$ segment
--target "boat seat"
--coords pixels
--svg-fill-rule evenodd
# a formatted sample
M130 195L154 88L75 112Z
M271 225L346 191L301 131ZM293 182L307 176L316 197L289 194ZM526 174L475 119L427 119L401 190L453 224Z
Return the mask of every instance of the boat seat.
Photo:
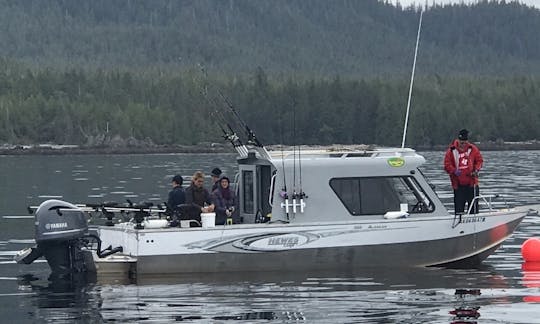
M183 228L197 227L201 227L201 223L198 220L192 219L188 220L180 220L180 227Z
M192 204L182 204L178 206L179 212L179 221L181 222L185 221L189 221L190 226L189 227L199 227L203 226L201 224L200 207ZM189 226L180 226L183 227L187 227Z

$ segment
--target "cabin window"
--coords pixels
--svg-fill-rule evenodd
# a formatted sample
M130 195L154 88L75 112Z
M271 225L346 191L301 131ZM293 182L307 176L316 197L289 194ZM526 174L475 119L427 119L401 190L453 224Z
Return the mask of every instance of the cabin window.
M408 204L408 213L424 213L433 211L433 204L414 178L410 177L363 177L361 178L335 178L330 180L330 186L348 210L353 215L364 215L383 214L389 211L400 211L400 204Z
M242 173L242 180L243 184L242 188L243 198L243 212L249 214L254 214L254 180L253 171L244 170Z

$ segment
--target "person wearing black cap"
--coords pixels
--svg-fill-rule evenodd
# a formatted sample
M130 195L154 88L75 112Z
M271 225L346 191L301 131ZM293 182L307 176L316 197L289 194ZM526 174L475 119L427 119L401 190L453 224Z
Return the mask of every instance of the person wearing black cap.
M168 209L173 217L173 219L178 217L179 209L180 205L185 203L185 193L182 187L183 179L181 175L175 175L172 179L171 184L172 182L172 190L169 192L167 204Z
M465 203L470 208L473 203L474 197L478 196L479 192L478 182L478 174L482 167L483 163L483 158L478 147L468 141L470 132L466 129L461 129L458 135L458 138L453 141L446 152L444 160L444 169L449 174L454 194L454 209L456 214L463 214L465 211ZM475 200L471 213L478 213L478 200Z
M222 173L222 172L219 168L215 167L211 172L212 186L210 192L212 192L218 188L219 184L219 180Z

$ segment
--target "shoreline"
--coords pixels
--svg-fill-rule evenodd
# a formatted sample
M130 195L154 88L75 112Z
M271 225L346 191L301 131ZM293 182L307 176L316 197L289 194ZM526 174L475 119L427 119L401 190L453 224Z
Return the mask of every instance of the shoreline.
M89 147L69 145L49 145L27 146L0 147L0 155L89 155L94 154L98 155L117 154L174 154L183 153L187 154L221 153L236 153L233 147L227 144L214 144L188 145L177 145L173 146L167 145L160 146L112 147ZM529 142L509 142L499 143L493 142L479 143L475 143L481 151L501 151L524 150L540 150L540 141L531 141ZM309 145L300 145L301 150L318 149L345 150L364 150L380 146L366 145L361 144L355 145L334 144L325 146ZM444 151L449 147L446 145L419 145L413 148L417 151ZM270 145L266 147L271 151L277 151L281 150L281 145ZM292 150L292 147L286 146L285 150Z
M159 154L194 153L235 153L234 149L231 147L223 145L215 146L201 146L197 145L189 146L163 146L141 147L62 147L58 148L48 147L30 147L0 148L0 155L104 155L113 154L117 155L124 154Z

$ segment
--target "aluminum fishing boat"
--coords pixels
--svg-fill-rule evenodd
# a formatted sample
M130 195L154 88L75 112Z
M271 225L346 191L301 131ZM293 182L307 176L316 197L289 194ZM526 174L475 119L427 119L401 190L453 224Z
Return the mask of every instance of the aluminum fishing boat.
M72 204L58 200L45 201L35 210L37 247L22 252L16 257L19 262L28 264L43 254L54 272L88 271L103 274L134 276L156 274L262 271L353 270L369 267L402 267L433 266L472 267L479 264L492 253L509 237L525 216L537 214L540 206L494 208L489 197L480 196L481 213L456 215L445 207L419 168L426 160L412 149L379 149L355 151L301 151L268 153L263 146L236 145L239 154L236 187L239 199L240 224L223 225L205 224L201 227L188 227L197 222L182 221L180 227L170 227L162 209L147 207L90 206ZM114 223L89 229L86 221L88 213L99 213L111 219L116 213L130 213L134 216L132 222Z

